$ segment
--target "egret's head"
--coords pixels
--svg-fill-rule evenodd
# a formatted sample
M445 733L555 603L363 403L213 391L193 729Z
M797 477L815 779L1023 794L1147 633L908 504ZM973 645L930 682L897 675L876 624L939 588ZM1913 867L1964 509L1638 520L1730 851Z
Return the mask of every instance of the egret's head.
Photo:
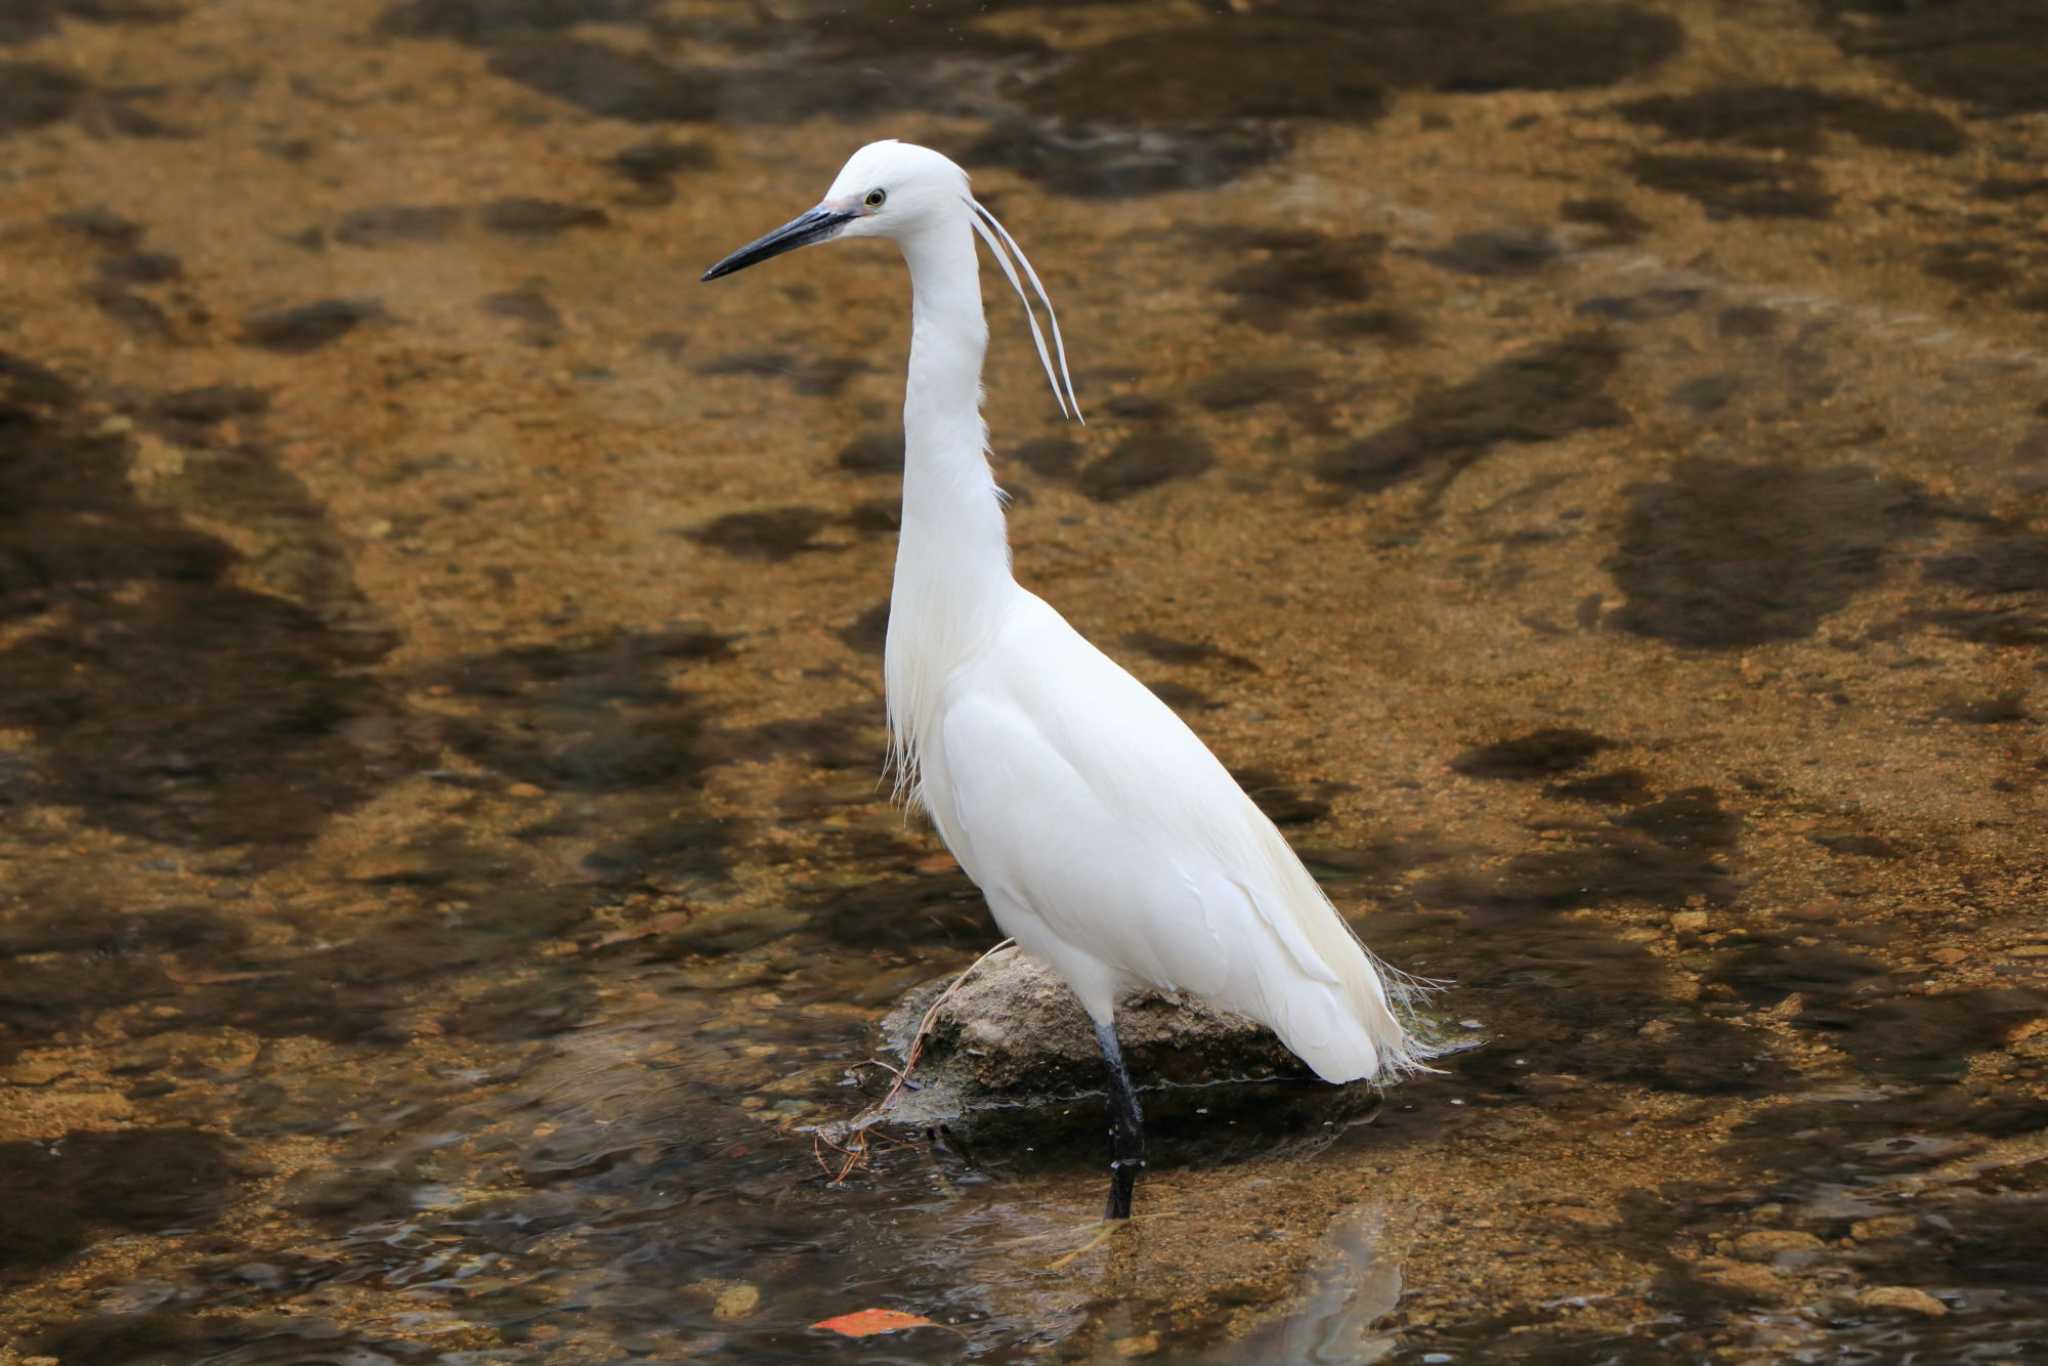
M968 176L959 166L940 153L915 145L885 139L859 148L847 162L818 206L724 258L705 273L703 280L716 279L799 247L843 237L874 236L901 241L944 221L964 221L972 215Z
M799 247L843 237L884 237L906 244L927 233L972 230L987 245L1025 305L1038 352L1063 413L1080 418L1051 301L1022 250L991 213L971 196L967 173L941 153L916 145L886 139L859 148L842 168L824 199L814 208L724 258L704 273L702 280L715 280ZM1019 265L1045 307L1059 361L1057 374L1018 272Z

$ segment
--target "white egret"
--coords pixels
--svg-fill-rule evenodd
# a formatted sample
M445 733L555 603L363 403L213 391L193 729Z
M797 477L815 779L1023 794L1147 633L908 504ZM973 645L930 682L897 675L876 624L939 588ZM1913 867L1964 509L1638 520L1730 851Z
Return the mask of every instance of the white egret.
M1013 578L1002 499L988 462L980 383L987 337L974 238L986 244L1025 304L1040 357L1063 413L1080 417L1051 300L1015 241L971 195L967 174L941 153L887 140L857 150L816 207L718 262L702 278L711 281L809 243L878 236L898 243L912 276L911 342L904 412L906 452L900 532L884 657L892 761L902 790L926 812L1008 936L1061 974L1093 1021L1109 1073L1112 1153L1109 1218L1127 1217L1144 1154L1139 1104L1114 1031L1114 1004L1122 989L1141 984L1187 992L1262 1022L1326 1081L1389 1080L1420 1067L1430 1052L1403 1020L1410 981L1382 967L1359 942L1276 828L1177 714ZM1022 282L1027 279L1044 305L1053 340L1050 352Z

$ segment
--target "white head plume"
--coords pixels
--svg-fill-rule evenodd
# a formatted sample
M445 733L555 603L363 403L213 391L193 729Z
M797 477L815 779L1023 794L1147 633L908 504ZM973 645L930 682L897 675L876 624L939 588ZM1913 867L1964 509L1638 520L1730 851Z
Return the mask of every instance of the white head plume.
M1085 425L1073 387L1055 311L1042 282L1019 245L988 209L970 196L966 200L973 214L971 221L976 232L987 245L1025 306L1037 352L1063 414ZM1057 375L1035 312L1019 278L1017 270L1005 252L1005 246L1012 252L1045 309L1058 361Z

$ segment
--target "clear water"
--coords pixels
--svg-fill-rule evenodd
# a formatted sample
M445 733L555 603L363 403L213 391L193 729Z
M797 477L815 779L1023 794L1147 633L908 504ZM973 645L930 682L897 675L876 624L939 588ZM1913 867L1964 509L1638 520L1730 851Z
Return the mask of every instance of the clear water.
M304 8L29 4L0 25L0 1219L0 1361L288 1363L682 1360L2020 1361L2048 1343L2040 1224L2048 595L2047 46L2014 5L1401 4L744 5L405 0ZM972 888L880 790L879 640L891 542L904 313L900 272L881 250L805 253L709 289L696 271L809 203L854 145L907 136L959 155L1055 290L1091 425L1062 429L996 294L989 408L1021 572L1208 735L1388 960L1451 984L1445 1007L1486 1041L1349 1124L1261 1096L1220 1107L1159 1095L1139 1220L1106 1232L1092 1098L1025 1115L967 1150L910 1131L834 1185L808 1129L861 1108L880 1016L912 986L963 966L995 936ZM873 1307L934 1324L853 1342L811 1325Z

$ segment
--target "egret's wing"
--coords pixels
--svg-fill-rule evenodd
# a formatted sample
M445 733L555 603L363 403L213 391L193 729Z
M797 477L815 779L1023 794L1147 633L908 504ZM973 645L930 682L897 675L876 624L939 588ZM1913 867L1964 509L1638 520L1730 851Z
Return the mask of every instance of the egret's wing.
M1188 990L1264 1021L1325 1076L1335 1081L1407 1070L1419 1057L1396 1018L1377 967L1276 829L1193 732L1139 682L1077 634L1054 610L1033 598L1005 629L987 657L950 686L944 764L951 787L941 829L979 885L1029 906L1061 940L1139 980Z
M994 906L1006 902L1029 910L1059 942L1117 970L1117 975L1200 992L1218 991L1229 976L1227 924L1224 917L1211 918L1202 904L1200 877L1141 820L1115 808L1068 754L1050 741L1040 719L995 691L970 691L949 707L943 731L943 788L927 794L941 834ZM1029 930L1004 927L1040 956Z

